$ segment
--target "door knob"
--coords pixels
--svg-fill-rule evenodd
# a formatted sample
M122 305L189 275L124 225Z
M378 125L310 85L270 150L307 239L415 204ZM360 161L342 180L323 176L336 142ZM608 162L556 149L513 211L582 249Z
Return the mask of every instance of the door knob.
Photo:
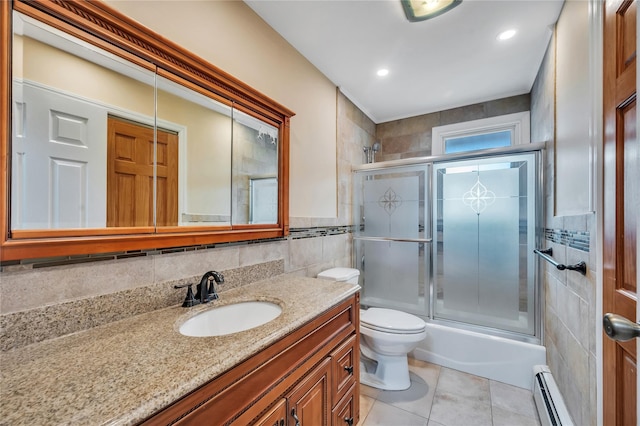
M626 341L640 336L640 324L635 323L624 317L613 313L608 313L604 315L603 322L604 331L611 339L619 341Z

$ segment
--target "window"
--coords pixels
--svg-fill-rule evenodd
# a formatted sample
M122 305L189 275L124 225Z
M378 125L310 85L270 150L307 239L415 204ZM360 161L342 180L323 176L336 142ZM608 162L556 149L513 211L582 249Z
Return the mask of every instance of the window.
M432 135L432 151L433 155L456 153L525 144L530 142L530 136L529 111L495 117L458 123L433 128Z

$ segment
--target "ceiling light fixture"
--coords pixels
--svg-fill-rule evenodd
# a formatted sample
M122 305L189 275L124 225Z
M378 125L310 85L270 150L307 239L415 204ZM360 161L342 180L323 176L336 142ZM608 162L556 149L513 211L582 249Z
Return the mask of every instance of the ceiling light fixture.
M514 29L510 29L505 31L504 31L499 34L498 33L497 39L501 41L507 40L515 36L516 32L516 30Z
M379 69L376 74L381 77L387 76L389 74L389 70L387 69Z
M435 17L444 13L459 5L463 0L401 0L402 5L408 20L412 22L416 22L426 20Z

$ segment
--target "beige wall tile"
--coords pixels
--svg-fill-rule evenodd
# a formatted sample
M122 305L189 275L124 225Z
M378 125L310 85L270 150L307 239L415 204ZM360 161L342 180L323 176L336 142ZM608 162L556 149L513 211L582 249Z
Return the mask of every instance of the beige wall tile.
M153 264L152 259L145 257L113 261L95 262L82 264L34 269L14 272L1 272L0 277L0 314L5 314L92 296L107 294L123 290L149 285L153 283Z
M239 264L240 266L244 266L281 259L285 259L288 255L288 243L284 241L268 243L253 244L238 246Z
M322 260L325 262L332 262L337 259L341 259L349 256L351 246L350 242L351 238L350 234L341 234L337 235L327 236L322 238Z
M301 239L295 239L290 241L290 268L295 269L304 268L319 262L317 261L322 259L322 240L319 238L303 238Z
M153 256L154 264L155 282L161 282L179 279L192 276L199 276L210 270L220 270L236 268L240 266L239 257L239 250L238 246L232 246L230 247L218 248L211 250L200 250L181 253L157 255Z

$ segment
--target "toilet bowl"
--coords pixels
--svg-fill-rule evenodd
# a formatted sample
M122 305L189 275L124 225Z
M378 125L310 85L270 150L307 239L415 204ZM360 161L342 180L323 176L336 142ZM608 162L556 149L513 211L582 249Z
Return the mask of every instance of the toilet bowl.
M360 379L361 383L384 390L403 390L409 388L411 384L409 374L407 354L417 347L419 343L426 338L426 325L423 320L413 315L400 311L382 308L370 308L361 312L361 320L360 325L361 341L360 345L361 355L361 366Z
M360 322L360 350L361 354L360 371L360 382L373 387L386 390L403 390L409 388L411 384L409 374L407 354L418 346L420 342L426 338L426 325L424 321L416 316L400 311L383 308L370 308L361 311ZM333 268L319 274L318 278L329 280L358 283L359 270L350 268Z

